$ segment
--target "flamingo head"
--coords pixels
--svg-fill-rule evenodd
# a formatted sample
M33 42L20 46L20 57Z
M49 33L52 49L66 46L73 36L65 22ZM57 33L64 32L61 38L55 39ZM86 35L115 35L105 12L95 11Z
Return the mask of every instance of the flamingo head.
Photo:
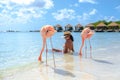
M87 39L88 39L95 33L89 28L85 28L82 32L81 34L82 38Z
M49 25L46 25L42 27L41 32L41 33L43 37L48 38L52 36L53 36L56 31L53 26Z

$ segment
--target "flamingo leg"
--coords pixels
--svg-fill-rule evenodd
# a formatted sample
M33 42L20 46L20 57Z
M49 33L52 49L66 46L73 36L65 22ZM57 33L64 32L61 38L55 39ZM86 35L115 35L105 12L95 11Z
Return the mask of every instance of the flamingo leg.
M80 48L80 52L79 55L82 56L82 47L83 49L85 39L82 37L82 44Z
M47 45L47 41L46 44L46 66L47 64L47 51L48 53Z
M85 40L85 58L87 58L87 45Z
M53 55L54 67L56 67L55 62L54 51L52 50ZM53 38L50 38L51 46L53 50L52 39Z
M90 50L90 58L92 58L92 48L91 43L89 38Z
M40 56L38 57L38 61L42 61L42 54L44 50L46 42L46 39L43 39L43 43L42 50L40 52Z

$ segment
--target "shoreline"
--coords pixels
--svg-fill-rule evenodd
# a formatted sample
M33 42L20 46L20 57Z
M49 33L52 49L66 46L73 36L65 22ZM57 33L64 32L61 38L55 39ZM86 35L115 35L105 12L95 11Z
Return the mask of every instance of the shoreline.
M82 59L77 55L66 55L64 56L60 59L56 59L56 68L54 68L54 65L52 60L48 61L48 65L47 67L45 62L41 64L37 63L34 63L25 67L21 68L21 70L20 71L16 71L13 73L7 73L10 75L7 75L1 78L1 80L67 80L65 79L74 80L119 80L119 73L118 75L114 75L114 74L110 68L104 67L110 65L110 67L113 67L112 64L108 64L104 65L101 63L100 63L96 61L100 59L95 58L97 59L83 58ZM103 60L102 60L100 61L105 61Z

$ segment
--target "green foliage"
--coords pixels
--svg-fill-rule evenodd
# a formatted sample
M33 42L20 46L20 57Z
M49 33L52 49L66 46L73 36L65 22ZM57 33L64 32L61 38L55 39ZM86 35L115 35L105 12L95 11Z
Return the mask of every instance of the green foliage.
M120 21L114 21L118 24L120 24Z
M119 23L119 30L120 28L120 20L119 21L115 21L118 25Z
M92 23L95 27L95 29L97 25L102 22L107 25L113 22L114 21L111 21L99 20L99 21ZM120 21L115 21L117 24L120 24ZM119 27L120 27L120 26L119 25Z

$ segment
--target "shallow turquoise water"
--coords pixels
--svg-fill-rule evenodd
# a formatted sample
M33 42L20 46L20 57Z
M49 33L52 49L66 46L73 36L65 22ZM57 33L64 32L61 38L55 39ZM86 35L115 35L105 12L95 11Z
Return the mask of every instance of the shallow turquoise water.
M42 45L42 40L39 32L20 32L14 33L10 32L8 33L0 33L0 70L9 68L17 66L23 65L34 62L37 62L37 59L39 55ZM108 55L112 56L112 55L116 56L120 56L119 52L120 53L120 34L119 32L104 32L102 33L95 33L91 39L93 56L96 57L102 57ZM56 33L52 38L54 48L62 49L63 46L65 41L61 36L64 34L62 33ZM72 34L74 37L74 42L75 54L78 54L81 43L81 39L79 31L78 33L72 33ZM48 45L48 49L51 49L50 42L49 38L47 41ZM51 52L48 53L50 59L51 55L52 57ZM88 49L89 51L89 44L87 41ZM57 57L61 57L56 54L55 55ZM46 54L43 54L43 58L45 55ZM119 62L120 60L120 59L118 60ZM84 53L84 50L83 51Z

